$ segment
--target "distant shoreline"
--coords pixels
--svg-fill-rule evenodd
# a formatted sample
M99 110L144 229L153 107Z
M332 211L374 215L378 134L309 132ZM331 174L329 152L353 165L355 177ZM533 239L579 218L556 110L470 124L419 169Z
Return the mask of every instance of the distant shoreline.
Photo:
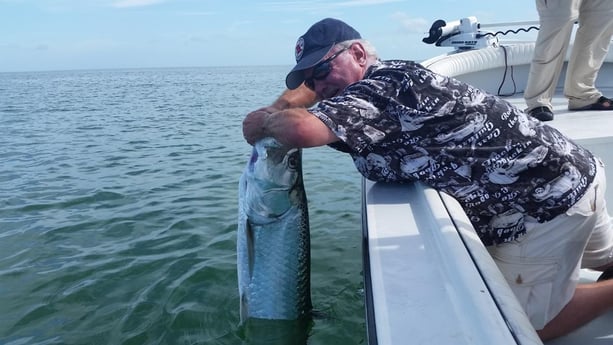
M128 70L167 70L174 69L172 70L188 69L220 69L243 68L249 67L256 68L269 68L284 67L290 70L293 65L287 65L272 64L268 65L237 65L215 66L180 66L158 67L115 67L117 68L109 67L96 68L52 69L30 70L0 71L0 74L19 73L44 73L65 72L69 72L105 71Z

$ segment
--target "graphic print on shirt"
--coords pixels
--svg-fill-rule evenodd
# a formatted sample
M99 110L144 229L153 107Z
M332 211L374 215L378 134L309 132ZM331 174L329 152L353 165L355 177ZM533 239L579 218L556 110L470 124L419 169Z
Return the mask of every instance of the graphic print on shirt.
M330 100L323 100L309 110L326 124L342 141L330 146L351 154L357 169L366 178L376 181L399 182L421 181L434 188L452 195L460 202L485 245L512 241L526 232L523 222L526 217L542 222L547 221L564 212L580 198L593 179L596 169L591 153L566 138L555 129L529 117L522 111L503 100L455 79L439 75L411 61L380 61L369 68L363 80L351 85L340 95Z
M515 182L520 178L519 174L532 166L535 166L544 160L548 152L548 148L544 146L539 146L522 156L494 160L493 165L486 167L486 172L488 180L493 183L507 185Z

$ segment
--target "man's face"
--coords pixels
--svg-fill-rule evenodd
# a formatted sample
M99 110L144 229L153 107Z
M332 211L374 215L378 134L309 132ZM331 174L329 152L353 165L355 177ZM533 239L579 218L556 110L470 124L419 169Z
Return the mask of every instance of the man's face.
M360 66L357 63L354 53L354 44L346 48L334 47L318 64L304 71L305 81L305 85L316 93L318 98L325 99L333 97L341 93L346 87L362 78Z

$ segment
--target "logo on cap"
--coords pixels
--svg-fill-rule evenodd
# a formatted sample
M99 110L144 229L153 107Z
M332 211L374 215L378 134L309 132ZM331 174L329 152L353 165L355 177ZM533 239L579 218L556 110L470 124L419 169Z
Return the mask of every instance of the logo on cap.
M304 41L303 37L300 37L297 42L295 48L295 58L297 62L301 59L304 51Z

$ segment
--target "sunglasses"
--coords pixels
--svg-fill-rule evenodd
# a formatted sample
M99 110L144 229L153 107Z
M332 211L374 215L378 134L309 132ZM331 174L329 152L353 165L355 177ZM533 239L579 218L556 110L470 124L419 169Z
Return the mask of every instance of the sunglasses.
M321 80L325 79L332 70L331 61L335 59L338 56L345 51L349 49L349 47L345 47L319 63L314 66L312 72L311 76L309 78L305 78L304 83L309 89L314 90L314 80Z

